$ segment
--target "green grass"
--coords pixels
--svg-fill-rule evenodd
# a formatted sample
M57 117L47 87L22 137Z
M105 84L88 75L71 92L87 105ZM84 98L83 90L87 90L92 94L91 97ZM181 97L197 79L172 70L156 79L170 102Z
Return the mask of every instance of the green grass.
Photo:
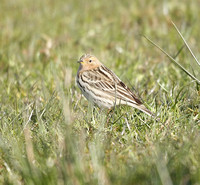
M192 79L170 62L166 56L150 44L142 35L151 39L173 57L177 54L184 43L172 25L171 20L176 24L195 55L199 60L200 27L199 18L199 2L185 0L180 2L151 0L131 1L127 0L121 1L96 1L88 0L84 1L72 0L65 1L37 0L33 1L23 0L2 0L0 7L0 166L0 184L74 184L103 184L107 185L114 184L194 184L200 184L200 106L200 94L199 87ZM160 123L154 120L140 112L129 107L117 107L112 114L108 115L97 107L93 107L81 96L81 92L75 84L75 77L78 66L76 62L81 55L88 52L94 54L108 67L112 69L120 78L140 96L150 110L157 113L161 119ZM175 60L199 80L200 77L200 68L188 51L185 46ZM110 122L106 122L108 116L110 116Z

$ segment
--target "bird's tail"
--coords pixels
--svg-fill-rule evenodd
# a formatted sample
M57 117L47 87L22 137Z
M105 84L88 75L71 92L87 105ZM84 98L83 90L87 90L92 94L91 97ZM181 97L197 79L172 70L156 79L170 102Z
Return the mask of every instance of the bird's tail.
M155 114L153 113L142 104L140 105L138 105L138 109L150 116L153 117L155 117Z
M158 121L160 121L160 119L153 113L148 109L141 103L139 104L134 103L130 102L132 103L128 102L127 105L128 105L139 110L143 112L154 119L154 118Z
M145 113L153 118L155 118L156 121L160 121L160 118L159 118L153 113L142 104L140 105L138 105L138 109Z

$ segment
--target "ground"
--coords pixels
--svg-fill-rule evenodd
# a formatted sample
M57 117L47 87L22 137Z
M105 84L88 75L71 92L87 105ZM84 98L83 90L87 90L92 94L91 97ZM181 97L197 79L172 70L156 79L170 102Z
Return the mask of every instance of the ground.
M198 84L169 60L166 56L143 37L148 37L161 47L192 74L200 80L200 67L191 55L171 22L175 23L198 59L200 58L198 46L200 42L199 1L171 1L141 0L136 1L122 0L111 1L73 0L64 1L40 0L31 1L25 0L2 0L0 8L0 168L0 184L100 184L104 185L117 184L162 184L166 185L175 184L200 184L200 113L200 93ZM142 100L149 109L158 115L160 122L153 119L141 112L129 107L124 106L116 107L114 111L109 114L104 110L90 104L83 97L75 82L75 78L78 67L77 61L83 53L90 53L96 55L101 62L117 74Z

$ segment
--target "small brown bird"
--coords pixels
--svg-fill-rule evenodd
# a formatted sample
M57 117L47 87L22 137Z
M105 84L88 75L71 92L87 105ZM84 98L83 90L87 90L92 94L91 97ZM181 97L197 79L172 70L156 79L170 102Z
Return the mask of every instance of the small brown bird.
M99 107L106 108L110 109L116 105L127 105L140 110L150 116L154 116L154 114L144 106L137 96L114 74L111 70L106 67L94 56L89 54L84 54L86 55L81 56L79 61L80 65L77 74L76 80L79 87L85 97L91 102L98 105Z

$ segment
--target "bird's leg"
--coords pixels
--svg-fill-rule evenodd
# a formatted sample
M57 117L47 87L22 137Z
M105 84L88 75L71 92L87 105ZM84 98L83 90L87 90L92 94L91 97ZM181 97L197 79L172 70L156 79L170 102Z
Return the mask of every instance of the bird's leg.
M108 124L112 116L112 113L110 117L110 113L114 112L113 111L113 109L111 107L109 110L108 108L107 115L107 119L106 124Z

